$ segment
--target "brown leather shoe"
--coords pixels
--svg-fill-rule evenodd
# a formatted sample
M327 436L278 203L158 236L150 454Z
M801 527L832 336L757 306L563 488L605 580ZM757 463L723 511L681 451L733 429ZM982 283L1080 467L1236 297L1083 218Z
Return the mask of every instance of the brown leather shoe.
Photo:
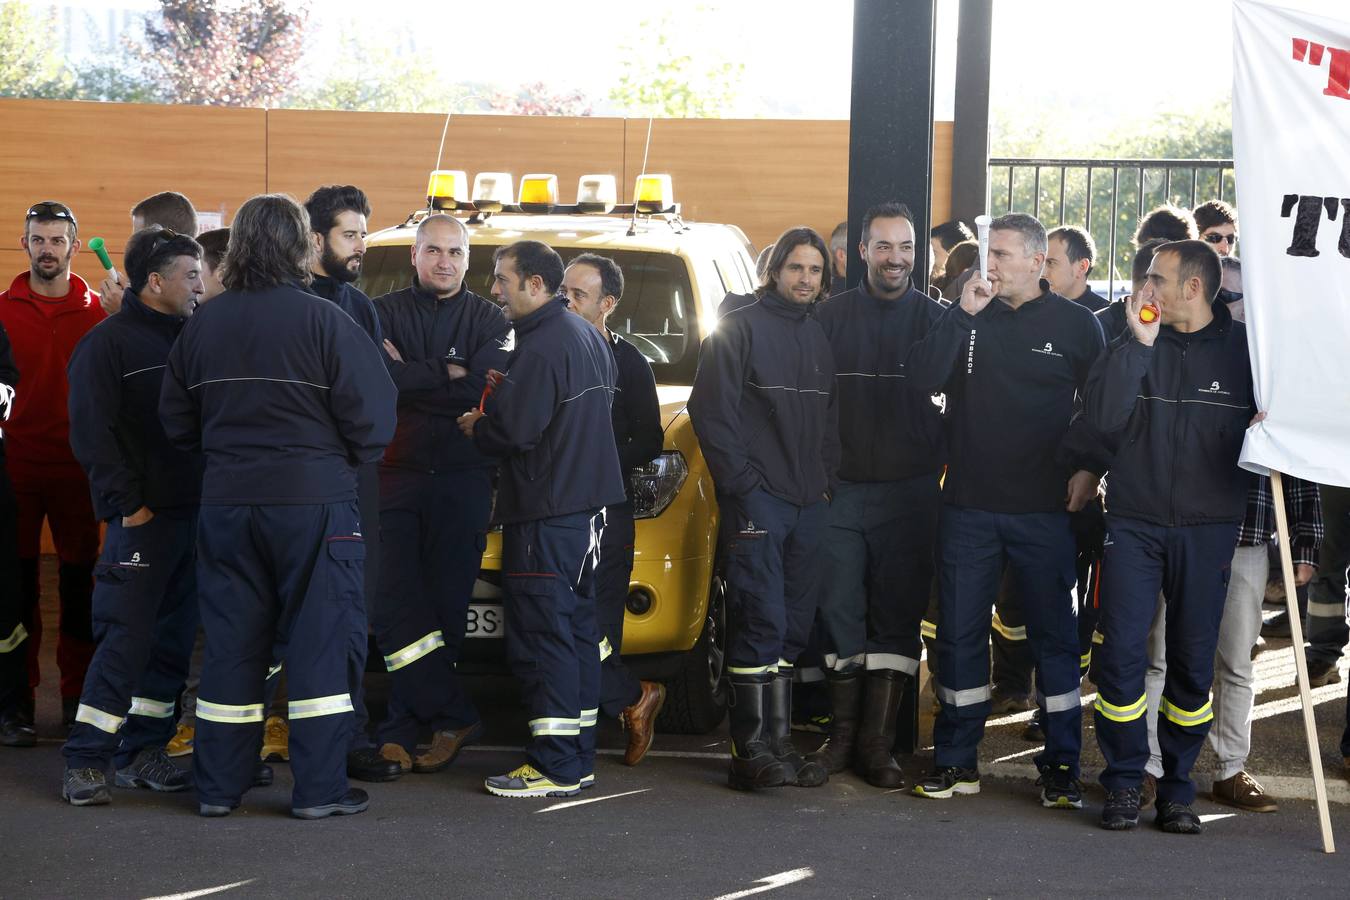
M403 773L411 771L413 767L412 759L408 753L402 746L392 743L386 743L379 748L379 755L386 760L398 763Z
M451 764L465 745L478 737L482 728L481 722L456 730L441 730L434 733L432 745L428 751L415 757L412 764L412 772L420 774L439 772Z
M1211 794L1212 799L1216 802L1247 811L1265 813L1277 811L1278 805L1274 799L1268 796L1261 785L1244 770L1231 777L1213 783Z
M665 700L666 692L664 685L644 680L641 684L641 694L637 702L623 710L620 717L621 724L628 730L628 743L623 762L629 766L635 766L642 760L650 748L654 738L655 722Z
M1140 797L1139 810L1145 811L1153 808L1156 801L1157 791L1157 784L1156 777L1150 773L1145 772L1140 788Z

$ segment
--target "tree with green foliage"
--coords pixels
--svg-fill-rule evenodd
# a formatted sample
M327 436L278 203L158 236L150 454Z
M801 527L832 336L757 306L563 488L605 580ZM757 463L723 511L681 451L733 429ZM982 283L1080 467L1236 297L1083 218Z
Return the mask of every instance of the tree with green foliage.
M708 54L694 55L676 52L669 35L674 32L672 15L668 13L658 21L643 20L636 32L645 39L640 43L626 43L619 48L625 71L608 96L623 114L631 116L656 116L674 118L720 118L732 109L744 72L744 64ZM690 12L681 13L707 19L709 29L714 27L709 9L699 5Z
M29 3L18 0L6 0L0 4L0 96L24 98L51 98L64 96L70 91L73 79L50 46L55 24L54 11L41 14L34 11Z

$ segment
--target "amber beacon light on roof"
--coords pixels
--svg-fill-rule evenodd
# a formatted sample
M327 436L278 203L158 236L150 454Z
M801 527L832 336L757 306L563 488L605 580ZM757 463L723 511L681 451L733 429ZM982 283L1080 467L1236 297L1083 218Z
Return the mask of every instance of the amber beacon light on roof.
M523 174L517 194L512 174L504 172L479 172L470 183L466 170L438 170L431 172L427 189L427 212L468 212L475 219L482 220L495 213L667 216L678 218L680 207L674 202L673 183L669 174L642 174L635 180L632 204L618 204L617 182L613 174L584 174L578 181L575 204L560 203L557 175L547 173Z

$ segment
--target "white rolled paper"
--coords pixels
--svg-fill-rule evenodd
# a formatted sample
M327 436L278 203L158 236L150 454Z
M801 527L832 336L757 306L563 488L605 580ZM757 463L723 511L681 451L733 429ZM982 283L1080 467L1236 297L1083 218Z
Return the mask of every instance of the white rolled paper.
M989 241L989 230L991 222L991 217L987 215L980 215L975 218L979 247L979 260L980 272L982 279L987 280L988 276L987 264Z

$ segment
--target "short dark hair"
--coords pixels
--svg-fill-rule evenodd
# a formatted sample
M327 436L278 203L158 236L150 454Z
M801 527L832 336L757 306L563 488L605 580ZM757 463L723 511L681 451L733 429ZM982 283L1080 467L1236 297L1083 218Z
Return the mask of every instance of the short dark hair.
M815 299L821 299L828 294L830 283L830 253L825 241L815 230L805 226L799 226L786 230L774 243L772 252L759 286L755 292L759 297L770 291L777 291L777 275L796 246L809 245L819 252L824 266L820 291Z
M1220 200L1211 200L1196 207L1193 211L1193 216L1196 227L1200 233L1210 228L1226 224L1237 227L1237 218L1236 211L1228 204Z
M1194 219L1188 211L1172 204L1165 204L1152 210L1141 219L1133 240L1135 246L1141 246L1144 242L1157 238L1172 242L1194 239L1198 236Z
M1144 242L1137 249L1132 263L1131 272L1132 285L1141 283L1145 280L1154 255L1158 247L1162 246L1169 242L1160 238L1155 238Z
M148 282L149 274L153 272L164 273L174 260L185 255L200 260L203 248L192 238L158 226L153 226L136 231L128 242L123 255L123 262L128 278L128 288L134 292L140 292Z
M1095 263L1097 251L1095 243L1089 233L1082 229L1074 226L1061 226L1049 232L1046 239L1059 239L1065 243L1066 255L1071 263L1076 263L1085 259L1089 262L1088 271L1090 273Z
M1206 242L1192 239L1164 243L1155 249L1154 256L1161 253L1176 253L1179 257L1179 279L1182 284L1192 278L1200 278L1206 301L1211 303L1216 299L1221 283L1221 267L1218 253Z
M309 216L312 231L325 236L334 226L337 218L342 212L352 211L366 217L370 217L371 209L366 194L358 187L351 185L326 185L315 190L303 204Z
M196 235L199 227L197 213L191 202L183 194L171 191L166 191L155 194L140 201L131 210L131 217L140 219L145 227L158 226L192 237Z
M895 201L891 201L873 205L865 213L862 221L861 242L865 245L870 241L870 229L873 221L879 218L904 218L913 224L913 216L909 208L906 204Z
M556 294L562 282L564 271L563 263L559 254L546 244L531 240L523 240L498 248L494 254L494 263L503 259L512 260L522 286L530 277L539 276L550 294Z
M282 194L265 194L252 197L241 206L232 224L227 248L218 277L226 289L242 291L261 291L291 282L309 283L311 279L310 266L312 251L310 241L311 230L307 212L292 197Z
M1025 248L1029 251L1028 255L1047 252L1047 240L1044 226L1036 217L1023 213L1007 213L992 220L989 227L991 232L997 230L1008 230L1018 232L1022 237Z
M569 265L583 264L591 266L596 269L600 276L602 296L613 296L616 302L622 298L624 287L624 279L621 268L613 259L593 253L582 253L570 261Z
M196 239L202 250L202 261L213 273L220 265L227 248L230 231L229 227L223 227L206 231L198 235Z
M969 228L959 220L954 219L940 224L930 229L930 238L935 238L939 240L944 250L948 251L961 242L972 239L974 235Z

